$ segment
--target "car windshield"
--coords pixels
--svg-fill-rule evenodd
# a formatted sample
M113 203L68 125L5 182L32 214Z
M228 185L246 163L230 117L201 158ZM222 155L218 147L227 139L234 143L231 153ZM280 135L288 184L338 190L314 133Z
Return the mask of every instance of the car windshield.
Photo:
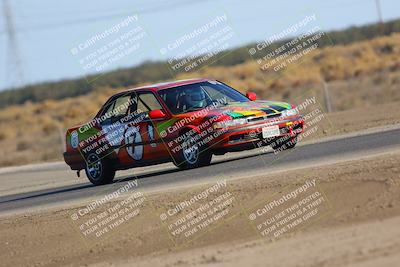
M214 103L221 105L226 105L233 102L247 102L250 100L234 89L222 83L215 81L208 81L192 84L161 90L158 93L173 114L178 114L202 109Z

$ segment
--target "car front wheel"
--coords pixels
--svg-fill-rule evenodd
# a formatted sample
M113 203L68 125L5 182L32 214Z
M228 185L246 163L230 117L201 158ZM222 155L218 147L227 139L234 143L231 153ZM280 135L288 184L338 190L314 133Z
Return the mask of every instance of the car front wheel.
M182 169L188 169L210 165L212 157L212 153L208 152L206 146L201 146L198 141L197 134L186 134L182 143L181 148L178 155L174 161L174 164L178 167Z

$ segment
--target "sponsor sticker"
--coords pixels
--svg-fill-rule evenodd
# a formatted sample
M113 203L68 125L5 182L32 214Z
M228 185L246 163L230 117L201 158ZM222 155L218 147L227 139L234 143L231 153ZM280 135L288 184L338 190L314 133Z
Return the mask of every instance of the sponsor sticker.
M77 148L79 143L79 140L77 131L73 131L71 134L71 145L73 148Z

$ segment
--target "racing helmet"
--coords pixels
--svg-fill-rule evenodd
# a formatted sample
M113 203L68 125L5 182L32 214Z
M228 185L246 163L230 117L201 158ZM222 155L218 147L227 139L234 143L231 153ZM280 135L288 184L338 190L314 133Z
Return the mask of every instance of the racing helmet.
M205 106L206 102L206 96L204 92L201 88L197 88L195 89L191 88L191 90L187 90L185 93L185 101L186 107L187 109L192 108L201 108Z

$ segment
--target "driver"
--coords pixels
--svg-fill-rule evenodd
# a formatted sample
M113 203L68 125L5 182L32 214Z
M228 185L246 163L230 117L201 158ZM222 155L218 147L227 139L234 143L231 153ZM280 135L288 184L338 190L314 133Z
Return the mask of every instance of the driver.
M200 88L198 87L196 88L191 88L191 90L186 90L185 95L185 101L186 109L193 109L202 108L206 106L206 95L204 91Z

